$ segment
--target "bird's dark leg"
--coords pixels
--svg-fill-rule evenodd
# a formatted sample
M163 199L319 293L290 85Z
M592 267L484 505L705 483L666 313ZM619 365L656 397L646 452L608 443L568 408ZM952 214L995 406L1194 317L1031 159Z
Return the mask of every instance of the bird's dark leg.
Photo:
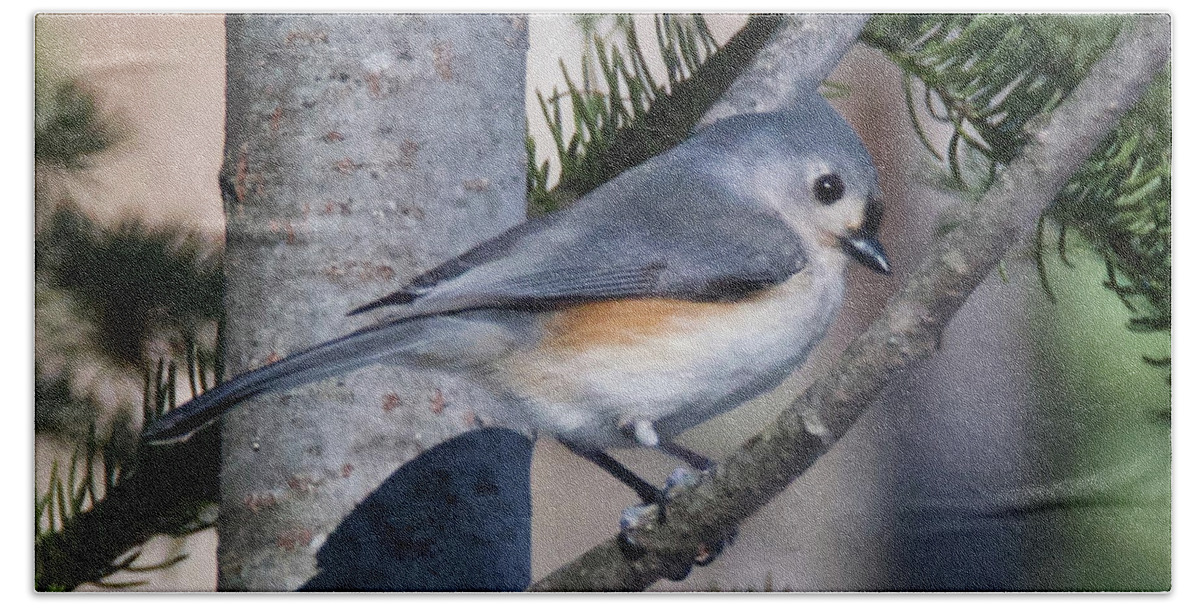
M645 504L652 504L661 505L663 498L662 493L659 489L643 479L609 455L601 450L587 448L565 441L561 442L573 453L592 462L632 489Z
M666 494L637 475L603 451L584 447L565 441L561 442L575 454L592 462L635 491L644 504L639 507L629 507L622 515L621 531L620 535L622 551L628 559L636 559L644 555L645 550L633 537L632 530L641 513L650 510L657 510L657 519L661 522L665 512ZM665 575L674 580L683 580L691 570L693 557L680 557L677 567Z
M682 461L698 471L710 471L713 467L713 463L710 459L668 439L662 439L658 446L661 451Z
M695 475L682 468L676 470L668 479L665 487L661 490L650 484L602 450L587 448L565 441L561 441L569 450L599 466L615 478L634 490L644 504L639 507L630 507L622 514L622 549L630 559L635 559L644 552L635 538L636 529L645 525L645 516L656 510L655 519L660 523L664 521L667 501L679 490L694 485L698 481ZM712 562L733 539L736 531L724 538L708 542L700 546L696 555L681 555L676 568L665 575L672 580L681 580L689 574L693 565L705 566ZM658 441L655 447L701 472L711 471L715 464L706 457L669 440Z

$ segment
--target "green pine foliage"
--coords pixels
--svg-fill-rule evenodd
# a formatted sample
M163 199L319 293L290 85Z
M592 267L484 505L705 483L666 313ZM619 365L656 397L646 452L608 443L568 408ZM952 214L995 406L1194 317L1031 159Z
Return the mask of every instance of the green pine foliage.
M1103 258L1107 269L1104 285L1119 297L1131 313L1130 330L1141 332L1169 332L1171 327L1171 81L1169 66L1157 78L1140 101L1118 124L1058 195L1047 214L1059 225L1059 252L1065 259L1065 231L1068 226L1083 235ZM1147 363L1169 368L1170 357L1147 357Z
M118 375L134 376L153 362L146 346L153 340L165 340L181 357L212 327L222 311L223 285L219 253L201 238L172 227L151 228L133 218L113 227L96 223L70 201L65 184L87 187L87 181L79 178L80 170L93 166L99 154L120 141L117 116L101 113L87 87L72 79L57 84L40 81L35 98L35 209L35 312L39 353L50 355L54 362L36 366L35 430L79 439L101 411L89 389L71 382L77 367L91 360L105 360L101 383ZM212 348L200 349L200 356L213 360Z
M144 344L156 333L173 334L172 341L179 345L194 340L198 329L213 322L220 316L223 306L223 276L219 259L201 239L173 228L151 228L133 219L114 227L100 226L69 205L60 205L35 237L35 266L49 288L67 291L95 325L99 349L115 362L140 366L146 365Z
M1027 140L1029 122L1041 113L1053 110L1074 88L1111 43L1129 17L1114 15L881 15L870 19L861 40L882 51L906 72L905 95L913 126L933 156L946 163L954 187L977 192L989 187L998 169L1016 157ZM1037 264L1048 293L1054 293L1047 280L1042 256L1056 249L1065 258L1066 229L1083 233L1107 263L1105 285L1131 310L1131 331L1169 331L1171 316L1170 191L1171 147L1170 84L1169 67L1058 195L1038 228ZM918 111L953 128L944 152L932 144L918 117ZM1053 246L1045 238L1048 217L1060 230ZM1169 368L1169 357L1146 357L1148 363Z
M151 228L134 219L115 226L99 225L73 205L62 186L69 180L87 186L77 175L119 140L114 117L102 115L87 88L73 81L52 85L40 81L35 102L35 310L39 356L46 355L54 362L35 361L35 430L75 444L69 461L53 461L44 487L35 491L35 589L48 591L69 590L85 582L122 588L139 582L103 583L110 574L167 567L186 556L147 566L134 565L140 556L138 547L156 533L181 534L213 523L204 506L215 503L219 448L211 430L183 450L139 449L134 410L117 405L116 413L105 418L96 397L72 383L78 366L100 358L111 363L103 368L121 377L146 369L142 421L150 421L175 406L179 371L184 371L192 396L212 385L224 374L219 349L198 338L216 323L219 342L223 287L220 257L200 238L173 228ZM149 357L148 342L166 337L182 364ZM101 383L115 381L115 376L96 379Z
M563 64L565 93L555 88L548 97L538 92L542 115L555 142L555 156L561 168L558 183L551 185L551 170L548 162L539 163L533 139L528 137L527 199L534 214L556 210L620 173L682 142L707 109L714 104L762 46L781 19L778 15L754 16L725 46L718 48L702 16L656 15L657 63L666 68L666 80L656 80L631 19L618 15L615 22L616 43L594 34L595 20L587 21L594 53L584 53L581 83L573 82Z
M52 99L47 100L39 99L35 101L35 161L41 165L72 170L88 167L92 156L110 147L120 139L110 119L101 117L93 97L77 82L69 81L56 85Z
M187 558L180 554L158 564L135 565L141 556L139 547L156 534L184 535L212 525L216 519L213 506L218 500L219 434L210 426L184 445L160 447L139 446L129 420L117 420L109 437L100 438L93 422L84 444L78 447L67 464L53 462L46 488L35 495L35 589L45 591L70 590L86 582L113 588L136 587L145 581L138 579L114 584L103 580L119 572L144 573L169 567ZM222 378L222 360L208 361L195 355L194 347L182 370L173 362L159 359L154 372L146 372L142 415L148 423L174 408L183 372L194 396Z
M863 30L861 41L882 51L906 73L905 94L914 128L932 154L944 160L960 188L985 189L998 167L1013 160L1025 143L1027 123L1039 114L1053 110L1087 74L1093 62L1110 46L1123 21L1119 16L1011 15L887 15L874 16ZM919 103L932 118L954 128L944 154L932 144L916 115ZM972 160L980 161L983 171L972 171Z

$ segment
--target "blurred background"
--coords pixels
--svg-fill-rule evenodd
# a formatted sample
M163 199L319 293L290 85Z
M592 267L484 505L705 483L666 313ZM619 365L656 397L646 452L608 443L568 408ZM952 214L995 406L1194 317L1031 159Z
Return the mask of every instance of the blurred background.
M715 563L680 582L659 582L654 590L1103 589L1165 590L1171 585L1170 266L1170 83L1167 79L1136 121L1051 212L972 297L946 330L941 351L891 387L830 454L743 526L737 540ZM164 374L162 361L191 362L201 378L220 372L216 338L222 310L221 256L225 223L218 183L224 133L224 21L221 15L41 15L36 19L35 434L39 535L52 535L118 484L120 464L132 458L145 406ZM863 138L879 167L887 208L881 238L897 270L891 278L853 269L846 310L806 366L773 393L686 433L681 442L715 458L732 451L830 365L848 342L871 321L941 228L947 210L980 190L978 178L1003 161L1002 137L954 114L952 85L941 87L917 59L931 43L896 33L911 25L873 22L822 89ZM537 15L530 17L526 107L532 146L531 212L566 204L551 195L564 167L542 107L573 87L606 92L594 40L619 45L635 32L658 82L672 78L658 56L655 16ZM625 487L550 440L537 443L533 467L533 580L538 579L614 533L620 511L637 500ZM81 589L215 590L215 530L201 524L187 534L155 536L126 568ZM1031 28L1051 45L1070 45L1065 61L1082 74L1116 29L1110 18L1079 17ZM649 479L663 479L677 465L658 455L629 451L615 455ZM746 24L745 15L707 15L703 24L716 47L724 44ZM1086 205L1089 183L1122 214ZM181 378L173 389L184 400L191 390ZM985 23L999 32L1030 25ZM952 46L959 30L937 52L963 51ZM988 143L972 155L971 138ZM1110 179L1117 160L1127 173Z

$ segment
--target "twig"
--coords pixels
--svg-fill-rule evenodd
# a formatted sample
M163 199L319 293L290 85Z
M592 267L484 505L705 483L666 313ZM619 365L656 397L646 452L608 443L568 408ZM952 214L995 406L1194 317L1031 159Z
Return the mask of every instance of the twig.
M877 320L846 349L836 367L801 394L772 424L750 440L693 489L670 502L663 525L638 537L647 554L636 561L623 558L616 539L606 541L534 585L532 590L634 590L647 588L672 566L670 556L686 555L705 539L718 538L784 490L847 432L887 383L933 353L942 329L1023 232L1033 226L1045 207L1117 121L1133 105L1170 56L1170 17L1160 15L1135 18L1056 112L1031 121L1029 144L978 203L963 206L957 227L930 244L929 253Z

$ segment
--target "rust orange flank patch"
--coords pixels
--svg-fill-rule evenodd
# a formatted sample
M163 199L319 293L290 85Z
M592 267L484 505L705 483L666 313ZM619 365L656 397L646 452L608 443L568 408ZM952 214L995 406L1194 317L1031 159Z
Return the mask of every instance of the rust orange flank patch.
M547 336L543 341L543 346L553 348L584 349L595 345L616 344L632 344L640 338L662 334L676 330L679 321L700 319L729 311L734 304L725 302L696 302L658 298L644 298L590 302L574 306L557 313L546 325Z

